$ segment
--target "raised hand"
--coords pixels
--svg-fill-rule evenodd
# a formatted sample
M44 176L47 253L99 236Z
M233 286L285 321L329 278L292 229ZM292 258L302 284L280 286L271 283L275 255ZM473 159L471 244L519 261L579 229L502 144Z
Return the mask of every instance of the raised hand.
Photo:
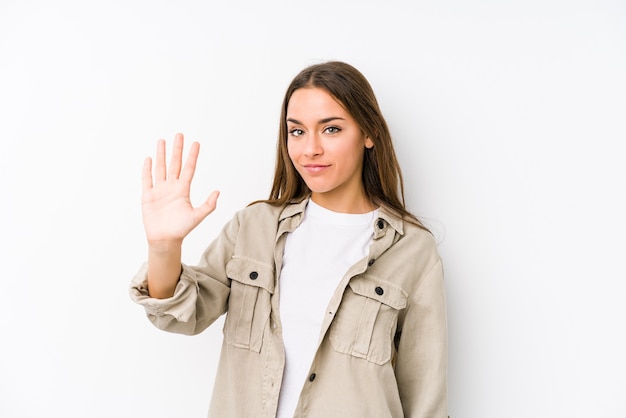
M142 213L144 226L148 242L151 247L168 247L181 244L183 239L207 216L215 209L219 192L213 191L202 205L194 209L190 200L190 187L195 171L199 150L199 145L196 141L192 144L185 164L182 167L182 158L184 142L183 135L179 133L175 137L169 169L166 165L166 144L164 140L159 140L157 146L154 175L152 173L152 160L149 156L144 163L142 177Z

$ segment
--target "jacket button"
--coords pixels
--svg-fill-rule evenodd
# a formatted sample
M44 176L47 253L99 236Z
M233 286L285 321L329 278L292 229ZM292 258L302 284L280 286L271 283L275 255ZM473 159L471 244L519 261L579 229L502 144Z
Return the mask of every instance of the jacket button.
M376 287L375 289L375 293L380 296L384 294L384 290L380 287Z
M256 280L258 277L258 273L255 271L254 271L249 274L249 278L252 280Z
M370 259L368 262L368 266L372 266L375 262L375 259Z
M315 372L314 374L313 372L309 377L309 381L312 382L315 380L316 376Z
M380 229L383 229L384 227L384 223L382 219L379 219L377 223L377 227Z

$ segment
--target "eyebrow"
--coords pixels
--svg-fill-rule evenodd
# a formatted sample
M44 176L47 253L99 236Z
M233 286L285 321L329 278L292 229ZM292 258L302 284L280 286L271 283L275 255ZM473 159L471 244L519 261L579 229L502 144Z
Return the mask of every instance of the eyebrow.
M345 119L340 117L334 116L326 118L325 118L318 121L318 124L322 124L330 122L336 120L345 120ZM291 118L287 118L287 122L289 122L300 125L304 125L304 124L296 119Z

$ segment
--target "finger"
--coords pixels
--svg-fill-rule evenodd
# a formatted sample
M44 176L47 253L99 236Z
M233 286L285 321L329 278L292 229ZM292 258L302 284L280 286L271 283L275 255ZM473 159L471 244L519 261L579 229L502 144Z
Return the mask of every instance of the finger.
M215 210L220 192L216 190L211 193L203 204L198 207L194 209L198 223L200 222Z
M143 191L149 190L153 187L152 172L152 159L148 156L144 161L142 173L142 187Z
M199 148L200 146L198 142L194 142L191 146L185 165L183 168L180 178L183 180L190 182L193 178L195 171L198 157L199 153Z
M165 141L161 138L157 143L156 161L155 162L156 165L155 170L155 177L154 179L156 183L163 181L165 181L166 177L166 164L165 160L166 156L165 145Z
M172 153L172 156L170 161L170 165L168 173L168 178L178 179L180 174L182 163L182 158L184 142L184 138L182 133L178 133L175 137Z

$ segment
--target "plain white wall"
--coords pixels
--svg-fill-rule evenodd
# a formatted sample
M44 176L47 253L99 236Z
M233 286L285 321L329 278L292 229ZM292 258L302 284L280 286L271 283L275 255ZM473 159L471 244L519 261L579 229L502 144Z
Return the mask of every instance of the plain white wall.
M450 338L449 409L453 418L540 417L626 417L625 305L626 201L626 5L620 0L442 1L257 1L219 2L113 1L101 4L62 0L56 2L0 0L0 284L0 417L205 417L221 340L221 322L195 338L156 331L127 295L127 283L146 255L139 205L141 164L160 137L170 140L179 130L203 145L192 197L200 202L213 188L222 190L218 210L187 239L184 260L192 263L232 214L250 201L267 196L271 180L280 101L288 82L304 66L326 59L341 59L356 65L371 81L393 132L405 176L409 208L424 218L438 237L446 268Z

